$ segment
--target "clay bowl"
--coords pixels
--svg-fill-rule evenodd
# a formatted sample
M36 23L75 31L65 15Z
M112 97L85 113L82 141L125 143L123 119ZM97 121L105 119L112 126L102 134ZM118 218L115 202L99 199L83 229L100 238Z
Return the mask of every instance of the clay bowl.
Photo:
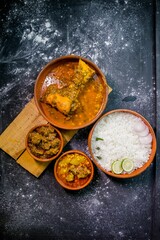
M27 150L31 157L38 161L45 162L49 162L55 159L59 156L62 151L64 145L63 138L59 130L54 127L50 124L42 124L34 127L29 131L26 137L26 141L25 142L26 146L26 150ZM37 150L44 153L40 155L39 154L35 154L35 150L34 153L31 149L31 140L32 142L32 146L35 145L33 146L39 149ZM49 136L48 138L48 134L46 138L46 133L44 133L44 129L45 127L45 131L51 131L49 132ZM55 147L58 149L54 152L50 153L48 151L55 149ZM34 135L34 139L33 137L33 133L39 134L41 135ZM42 141L38 140L39 138L43 139ZM55 144L51 146L51 142ZM58 144L58 147L55 145ZM54 134L55 136L52 135ZM32 137L31 136L32 133ZM48 147L47 145L48 143Z
M156 152L156 139L155 134L151 126L147 120L142 116L138 113L134 111L125 109L118 109L109 112L103 115L94 125L89 134L88 141L89 150L91 155L92 159L99 169L100 169L107 174L113 177L120 178L131 178L136 176L140 174L146 170L149 167L153 160ZM93 142L92 144L93 138L93 134L95 131L95 129L101 121L103 119L107 116L112 114L116 112L122 112L132 114L137 117L141 119L146 126L147 126L152 137L151 148L151 152L148 161L141 167L134 170L129 173L115 174L115 173L111 171L107 171L104 167L102 167L100 163L96 158L95 154L93 150ZM107 122L106 123L107 125Z
M106 81L105 77L101 71L94 63L89 60L79 56L71 55L63 56L59 58L53 60L47 64L39 74L36 80L34 92L35 103L39 111L44 118L49 122L55 126L62 129L66 129L70 130L83 128L91 124L96 121L105 109L107 103L109 90ZM84 109L79 111L82 111L78 113L79 107L69 120L63 113L62 113L55 108L47 104L42 101L42 97L46 90L49 85L54 84L57 79L61 80L69 78L70 76L74 76L74 69L78 66L79 58L83 61L91 68L95 71L94 79L90 80L90 85L86 85L90 90L91 83L93 87L96 83L98 87L100 84L102 87L101 93L98 95L101 96L101 101L98 108L95 107L94 110L89 113L93 115L91 116L88 115L88 109L96 105L95 102L95 98L91 99L87 94L86 89L80 94L82 100L86 95L89 98L86 106L79 106ZM81 122L80 119L81 118L80 113L88 117ZM67 72L67 77L63 76L66 74L62 74L62 71ZM68 64L72 65L72 69L68 67ZM66 71L64 71L64 66L66 67ZM95 95L96 93L101 90L96 90Z
M87 155L81 151L77 150L71 150L62 154L56 161L54 167L54 175L58 183L63 187L69 190L79 190L86 187L91 181L93 179L94 171L93 163ZM76 160L78 155L78 158L85 158L88 163L87 168L89 169L90 173L84 178L78 179L76 175L71 174L71 176L70 176L62 171L65 171L62 165L63 165L64 162L61 161L65 159L73 159L70 161ZM70 182L65 179L67 179L66 176L71 177L73 177ZM78 167L80 165L71 164L72 162L70 164L71 167ZM73 172L73 168L72 168L72 172ZM61 172L59 171L61 168ZM70 171L66 171L68 172L70 173ZM62 175L65 174L67 175Z

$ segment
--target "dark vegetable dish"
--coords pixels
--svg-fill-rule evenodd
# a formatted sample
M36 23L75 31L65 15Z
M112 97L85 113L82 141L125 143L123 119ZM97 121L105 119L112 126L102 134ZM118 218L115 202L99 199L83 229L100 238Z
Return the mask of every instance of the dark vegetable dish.
M40 126L35 129L31 132L29 133L28 138L28 146L30 150L33 155L39 158L45 159L46 158L50 158L54 156L59 152L61 144L61 141L57 132L54 128L53 126L49 125L45 126Z

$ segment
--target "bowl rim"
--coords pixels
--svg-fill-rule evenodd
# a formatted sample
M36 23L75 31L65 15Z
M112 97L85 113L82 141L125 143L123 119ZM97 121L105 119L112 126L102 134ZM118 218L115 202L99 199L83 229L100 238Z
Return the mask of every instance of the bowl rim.
M146 170L150 165L153 162L156 152L157 145L156 138L154 131L152 127L146 118L145 118L139 113L135 111L128 109L114 109L116 110L112 110L104 114L99 118L90 131L88 137L88 143L89 151L91 155L91 157L96 166L105 173L113 177L120 178L124 178L122 179L135 177L137 176ZM149 160L141 167L137 169L130 173L124 174L114 174L113 172L109 171L108 171L101 166L94 157L94 155L92 151L91 142L92 136L95 128L102 119L110 114L114 113L117 112L124 112L132 114L138 117L148 126L150 134L152 135L152 148L151 153L149 157Z
M45 124L39 124L31 128L28 132L25 139L25 143L26 149L30 155L31 157L40 162L48 162L52 161L58 157L61 153L63 149L64 144L64 140L63 137L61 133L56 127L49 123ZM36 156L33 154L32 153L30 150L29 146L28 145L28 139L29 133L30 133L34 130L39 127L43 127L41 126L52 126L57 133L58 133L61 143L60 148L57 154L50 158L40 158Z
M74 190L79 190L84 188L89 185L93 178L94 174L94 168L92 160L88 157L90 156L86 156L88 155L82 151L76 149L74 150L70 150L63 153L56 161L54 167L54 176L56 180L60 185L66 189L76 191ZM83 185L79 187L75 187L67 186L67 185L63 183L64 182L60 180L57 174L57 167L59 162L62 158L64 156L68 154L72 154L73 153L77 153L81 155L85 156L90 163L91 167L91 174L87 182Z
M51 124L58 128L68 130L76 130L84 128L92 124L102 115L104 110L105 110L108 100L109 90L107 83L107 80L105 76L101 70L95 63L88 59L84 57L82 57L78 55L72 55L74 54L70 55L61 56L52 60L44 66L42 70L39 73L36 79L34 87L34 98L35 104L38 110L43 117ZM89 122L77 127L77 126L72 127L72 126L65 127L65 125L59 124L54 122L54 120L52 121L48 119L44 113L39 105L39 101L36 96L37 96L37 93L36 93L39 80L41 76L46 70L47 68L56 63L59 61L68 60L72 59L78 60L81 59L87 63L95 69L100 75L103 82L103 86L106 88L104 92L104 94L103 101L99 110L95 117L90 121Z

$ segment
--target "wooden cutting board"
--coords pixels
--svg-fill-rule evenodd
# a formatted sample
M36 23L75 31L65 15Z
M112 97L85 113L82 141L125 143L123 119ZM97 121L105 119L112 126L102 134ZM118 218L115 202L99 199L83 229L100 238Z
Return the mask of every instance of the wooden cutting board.
M39 162L33 159L28 153L25 148L25 138L29 130L33 127L40 124L46 124L47 122L40 114L35 105L34 100L33 98L24 108L21 112L6 129L1 135L0 138L0 148L8 154L20 165L36 177L39 177L44 170L46 169L50 162ZM60 130L64 139L64 144L68 143L77 131L78 130Z

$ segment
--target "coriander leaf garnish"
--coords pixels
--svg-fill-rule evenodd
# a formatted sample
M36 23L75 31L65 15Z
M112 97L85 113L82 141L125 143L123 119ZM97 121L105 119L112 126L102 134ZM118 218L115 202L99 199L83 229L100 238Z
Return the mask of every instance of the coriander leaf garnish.
M100 161L102 158L103 157L97 156L96 156Z
M96 141L100 141L99 140L103 141L105 139L97 137L96 136Z
M97 150L100 150L100 147L96 147Z

